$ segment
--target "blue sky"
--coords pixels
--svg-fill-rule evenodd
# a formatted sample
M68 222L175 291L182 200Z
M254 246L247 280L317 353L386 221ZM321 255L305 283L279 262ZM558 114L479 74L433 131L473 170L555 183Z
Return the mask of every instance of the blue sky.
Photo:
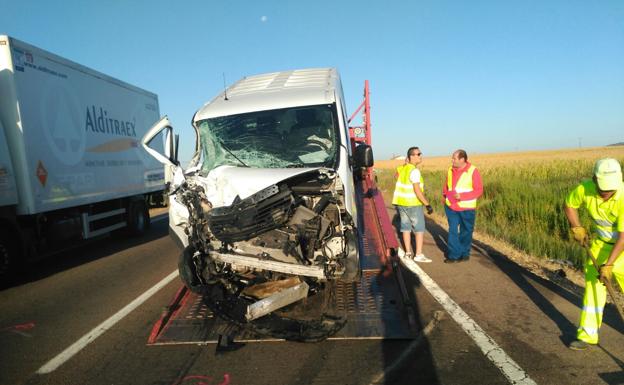
M403 153L411 145L420 146L425 155L446 155L460 147L472 153L595 146L624 141L624 1L588 1L584 0L498 1L312 1L159 1L102 0L64 1L1 0L0 32L14 37L158 94L161 114L169 116L182 139L181 159L189 159L194 141L190 121L195 111L223 89L223 73L228 85L246 75L305 67L337 67L340 71L349 110L354 111L361 102L364 80L370 80L374 153L379 160Z

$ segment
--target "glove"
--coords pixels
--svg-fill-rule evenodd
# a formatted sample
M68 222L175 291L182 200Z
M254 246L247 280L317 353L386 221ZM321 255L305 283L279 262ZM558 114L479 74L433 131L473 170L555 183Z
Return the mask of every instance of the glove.
M611 279L613 267L613 265L608 265L604 264L600 266L599 271L599 279L602 283L606 285Z
M573 234L574 239L582 246L585 246L587 242L588 238L587 233L584 227L580 226L575 226L577 227L572 227L571 230Z
M425 207L428 215L431 215L433 212L434 211L431 205L426 205Z

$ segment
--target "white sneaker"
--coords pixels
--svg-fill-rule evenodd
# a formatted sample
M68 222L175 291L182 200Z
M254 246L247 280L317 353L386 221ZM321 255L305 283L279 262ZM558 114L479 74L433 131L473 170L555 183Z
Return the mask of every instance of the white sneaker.
M432 261L432 260L428 258L423 254L417 254L414 258L413 260L416 262L427 263L431 263Z

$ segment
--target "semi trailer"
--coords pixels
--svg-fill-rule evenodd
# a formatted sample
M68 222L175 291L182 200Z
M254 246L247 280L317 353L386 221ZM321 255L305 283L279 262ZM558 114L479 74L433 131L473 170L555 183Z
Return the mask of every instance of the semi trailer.
M159 107L157 95L6 35L0 35L0 279L5 280L20 263L46 256L86 239L97 237L114 231L123 234L141 234L150 224L148 205L162 200L165 183L163 166L145 152L139 141L147 130L159 117ZM156 139L154 146L163 146Z

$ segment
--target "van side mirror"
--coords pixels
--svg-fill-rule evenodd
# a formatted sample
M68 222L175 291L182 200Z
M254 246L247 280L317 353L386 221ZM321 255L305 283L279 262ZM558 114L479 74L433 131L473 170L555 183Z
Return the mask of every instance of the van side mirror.
M354 163L356 167L372 167L374 163L372 148L371 146L365 144L361 144L356 146L355 151L353 156L354 158Z

